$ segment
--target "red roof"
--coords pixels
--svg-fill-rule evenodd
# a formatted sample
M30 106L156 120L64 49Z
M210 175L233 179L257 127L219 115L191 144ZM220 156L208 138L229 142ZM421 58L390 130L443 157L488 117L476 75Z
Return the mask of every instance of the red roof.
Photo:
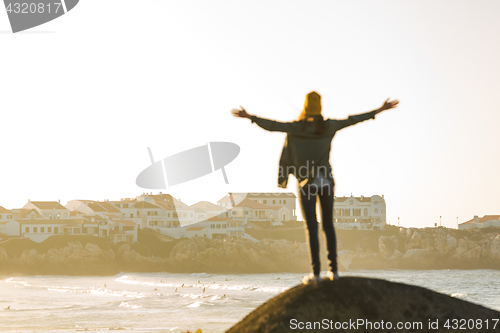
M22 207L19 211L20 217L21 219L25 218L29 218L31 214L35 214L35 217L41 218L41 214L35 209L22 209Z
M136 203L134 205L135 208L146 208L159 209L162 207L157 206L147 202L143 201Z
M63 206L58 202L54 201L30 201L32 204L41 209L62 209L67 210L67 208Z
M170 203L170 204L165 202L159 201L155 201L155 204L161 208L165 209L166 210L176 210L173 208L169 206L174 204Z
M105 212L116 213L120 213L122 212L115 207L115 206L108 202L95 202L95 201L87 204L89 208L90 208L95 212Z
M133 221L127 220L113 220L113 222L119 223L125 225L131 226L135 226L136 225Z
M0 213L13 213L9 210L4 208L5 207L0 206Z
M483 223L492 220L500 220L500 215L485 215L482 217L478 218L478 222L481 223ZM459 224L469 224L474 223L474 219L472 219L465 222Z
M185 230L187 231L199 231L205 229L205 227L191 227L187 229Z
M272 207L262 204L250 199L246 199L245 197L245 199L235 206L236 207L247 207L255 209L273 209Z
M193 207L195 207L203 209L205 211L221 211L223 208L217 205L207 201L201 201L197 203L190 206Z
M223 221L221 222L234 221L230 218L222 217L215 216L213 217L212 217L206 220L207 221Z

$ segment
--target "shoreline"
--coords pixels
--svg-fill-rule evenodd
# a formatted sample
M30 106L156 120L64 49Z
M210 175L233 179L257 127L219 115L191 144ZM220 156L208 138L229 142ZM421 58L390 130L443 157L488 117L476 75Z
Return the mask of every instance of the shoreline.
M158 272L190 274L202 271L217 274L309 273L311 269L308 244L296 238L305 236L303 228L281 230L277 228L261 234L258 242L237 238L214 240L203 237L197 237L164 242L151 233L145 233L140 241L132 244L120 243L111 243L93 236L52 236L40 244L27 239L12 239L0 244L0 275L24 275L112 276L121 272L136 273L154 273ZM388 226L387 230L372 231L338 230L337 260L340 272L356 270L385 270L389 269L422 270L461 269L466 270L485 269L500 270L500 229L460 230L441 228L417 229L400 228ZM328 270L326 250L323 237L320 237L320 252L321 270ZM267 236L277 236L285 239L271 239Z
M305 274L309 274L306 272L292 272L288 271L276 272L238 272L216 271L152 271L120 271L116 273L102 274L53 274L49 273L45 274L25 274L21 272L15 272L9 273L0 271L0 279L6 279L14 277L43 276L54 276L61 277L65 276L70 277L107 277L131 274L165 273L170 274L201 274L234 275L251 275L274 274L286 273ZM427 269L413 268L367 268L350 269L350 270L341 271L340 276L342 277L343 273L349 273L349 277L353 273L365 271L434 271L465 271L484 270L499 271L500 269L494 268L478 268L431 268Z

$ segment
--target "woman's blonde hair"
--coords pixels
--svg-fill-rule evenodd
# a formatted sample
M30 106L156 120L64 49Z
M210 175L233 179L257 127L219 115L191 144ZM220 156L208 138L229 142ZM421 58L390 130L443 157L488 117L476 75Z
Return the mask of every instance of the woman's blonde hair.
M323 117L321 113L321 96L317 92L313 91L306 95L306 99L304 104L304 108L300 115L298 119L299 122L302 121L304 122L303 127L304 129L308 121L316 123L316 129L315 134L322 134L326 129L326 125Z

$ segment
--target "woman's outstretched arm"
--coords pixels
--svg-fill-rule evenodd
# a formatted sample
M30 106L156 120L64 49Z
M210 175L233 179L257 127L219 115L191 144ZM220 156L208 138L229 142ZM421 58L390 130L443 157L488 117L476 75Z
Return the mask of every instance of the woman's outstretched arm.
M335 130L339 130L346 127L356 124L362 121L370 119L374 119L375 115L379 114L381 112L394 108L399 104L399 100L394 100L390 101L387 99L380 108L361 114L349 116L347 119L339 120L335 121L337 122Z
M269 131L292 132L296 127L296 123L290 122L286 123L262 118L252 115L249 115L244 108L240 106L240 109L233 109L232 114L236 117L247 118L254 122L259 126L264 129Z

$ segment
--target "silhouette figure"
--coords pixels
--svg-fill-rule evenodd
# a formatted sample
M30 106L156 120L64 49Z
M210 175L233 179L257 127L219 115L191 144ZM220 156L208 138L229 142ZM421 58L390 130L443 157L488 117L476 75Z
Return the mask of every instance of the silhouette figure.
M249 119L265 130L287 133L279 164L278 187L287 188L289 174L295 175L298 182L298 196L306 226L306 235L309 245L312 267L312 273L304 277L302 282L306 284L322 281L319 276L320 270L318 230L318 224L316 212L316 201L319 197L322 225L327 241L328 257L330 269L326 276L331 280L338 279L338 275L335 232L333 224L334 182L331 166L329 160L332 140L336 132L344 128L369 119L374 119L377 114L385 110L395 108L400 101L387 99L380 108L362 114L350 116L346 119L339 120L333 119L324 119L321 113L321 96L314 91L307 94L303 110L297 121L289 122L280 122L262 118L248 114L243 107L231 110L234 116Z

